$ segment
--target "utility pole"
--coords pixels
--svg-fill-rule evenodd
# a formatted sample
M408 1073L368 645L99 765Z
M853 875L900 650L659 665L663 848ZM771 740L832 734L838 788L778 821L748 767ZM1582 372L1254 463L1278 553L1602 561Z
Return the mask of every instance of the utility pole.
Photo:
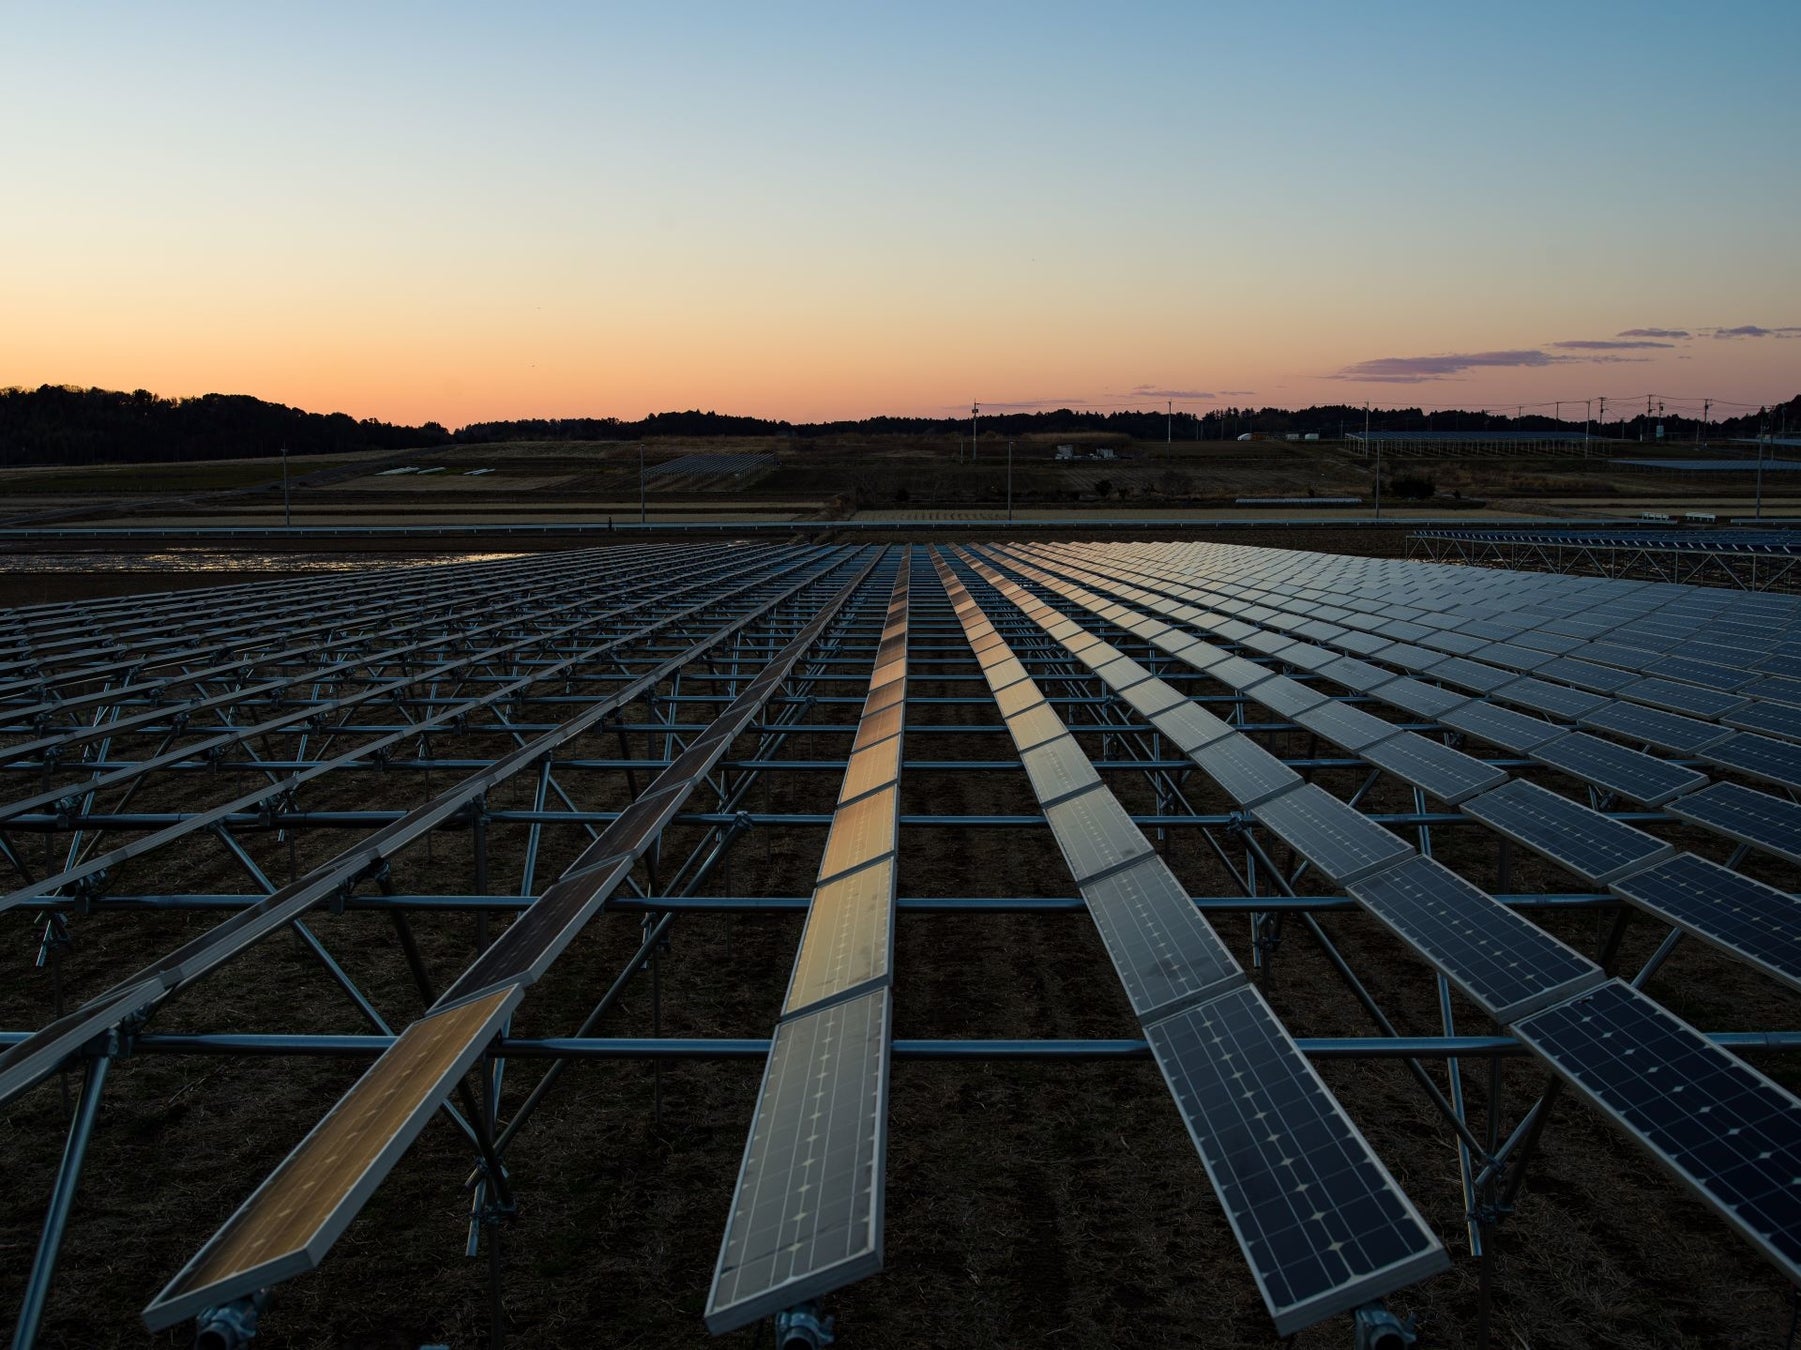
M978 457L977 434L977 417L979 413L979 404L972 401L972 435L971 456L972 464Z
M1759 441L1758 450L1756 485L1755 518L1761 520L1762 508L1765 445L1770 441L1770 424L1766 416L1763 428L1763 434Z
M1599 398L1599 411L1598 422L1603 429L1603 436L1605 423L1606 398L1603 396Z
M641 441L639 446L640 456L640 525L647 523L646 482L645 451L645 444Z
M1647 405L1645 417L1645 423L1641 428L1641 444L1645 443L1652 416L1653 396L1649 394L1646 397Z
M284 444L280 451L282 468L282 474L284 505L284 529L291 529L291 503L288 468L287 449Z
M1593 407L1593 399L1585 400L1585 416L1584 449L1585 458L1590 454L1590 441Z
M1013 520L1012 481L1012 470L1014 442L1010 439L1008 443L1007 456L1007 520L1010 525Z
M1697 428L1696 441L1697 446L1702 443L1705 430L1709 418L1711 399L1703 398L1703 416Z
M1173 445L1173 400L1166 400L1166 444Z
M1380 447L1378 443L1375 453L1375 469L1374 508L1375 518L1380 519L1381 509L1381 464ZM1365 442L1366 454L1368 453L1370 442L1370 405L1366 401L1365 410Z

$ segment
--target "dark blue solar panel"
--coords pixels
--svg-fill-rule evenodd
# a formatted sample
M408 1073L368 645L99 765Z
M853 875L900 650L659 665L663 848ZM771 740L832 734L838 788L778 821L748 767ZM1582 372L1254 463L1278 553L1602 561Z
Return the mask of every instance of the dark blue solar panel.
M1656 806L1680 794L1706 785L1707 777L1697 772L1579 731L1545 743L1531 751L1532 757L1574 775L1591 784L1649 806Z
M1449 1266L1445 1251L1298 1050L1255 988L1245 986L1145 1028L1152 1053L1168 1083L1281 1337Z
M1801 863L1801 805L1733 783L1715 783L1707 788L1673 800L1666 807L1673 815L1692 821L1796 863Z
M1588 880L1603 884L1670 853L1671 846L1637 829L1524 780L1515 780L1460 805L1462 810L1507 837Z
M1682 853L1613 884L1611 889L1621 897L1720 948L1738 956L1793 987L1801 989L1801 903L1796 897L1691 854Z
M1511 1030L1564 1078L1744 1234L1794 1282L1801 1283L1801 1102L1627 985L1617 980L1517 1023Z
M1428 960L1489 1015L1504 1024L1574 994L1605 979L1600 968L1432 859L1416 857L1345 887L1348 893Z
M1709 762L1801 791L1801 745L1740 731L1709 749L1701 756Z

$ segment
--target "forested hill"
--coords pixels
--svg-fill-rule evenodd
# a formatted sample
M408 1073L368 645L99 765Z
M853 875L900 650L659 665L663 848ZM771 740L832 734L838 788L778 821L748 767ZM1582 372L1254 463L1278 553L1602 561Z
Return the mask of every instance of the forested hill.
M894 436L949 437L969 434L968 415L937 418L884 416L806 424L696 411L658 413L636 421L613 418L532 419L471 424L451 433L433 421L414 427L307 412L247 396L211 394L189 399L164 399L143 390L130 393L45 386L34 390L0 389L0 466L184 461L276 455L283 448L296 455L424 448L453 442L654 440L675 438L790 437L797 439ZM1061 409L983 412L978 426L984 437L1108 433L1146 440L1231 439L1247 431L1268 435L1316 433L1331 438L1364 428L1363 406L1331 405L1299 409L1224 407L1178 410L1170 420L1162 409L1097 411ZM1447 411L1406 408L1375 411L1370 424L1377 430L1494 430L1582 432L1583 421L1528 413L1517 418L1483 411ZM1801 395L1783 404L1732 418L1712 418L1706 430L1711 440L1801 432ZM1595 433L1635 440L1650 429L1642 412L1624 421L1594 427ZM1687 443L1697 431L1693 420L1672 414L1649 419L1665 425L1669 443Z
M311 455L375 449L400 450L442 444L451 439L444 428L431 423L415 428L337 414L312 413L248 396L213 394L184 399L161 398L146 391L125 392L45 386L32 390L0 388L0 466L189 461L276 455L285 447L292 455Z

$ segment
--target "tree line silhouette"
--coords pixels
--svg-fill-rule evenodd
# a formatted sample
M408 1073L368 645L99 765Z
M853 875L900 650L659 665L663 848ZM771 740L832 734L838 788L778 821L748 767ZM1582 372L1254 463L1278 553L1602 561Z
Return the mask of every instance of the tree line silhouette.
M143 390L124 392L45 385L36 389L0 388L0 465L78 465L101 463L198 461L292 454L301 456L515 441L630 441L683 438L784 438L798 442L866 437L957 438L969 435L969 416L923 417L882 416L801 424L697 410L661 412L638 420L607 418L529 419L472 423L453 432L433 421L416 427L305 411L243 395L210 394L186 399L164 398ZM1143 441L1231 439L1245 433L1338 435L1362 431L1366 412L1361 405L1320 405L1297 410L1232 406L1166 415L1165 410L1012 410L980 415L978 430L984 440L1099 432ZM1380 430L1581 432L1583 420L1532 414L1516 418L1485 411L1382 409L1371 422ZM1711 439L1801 432L1801 395L1784 404L1708 423ZM1604 434L1651 441L1653 423L1664 424L1666 441L1687 442L1697 429L1693 418L1639 413L1622 423L1609 419Z

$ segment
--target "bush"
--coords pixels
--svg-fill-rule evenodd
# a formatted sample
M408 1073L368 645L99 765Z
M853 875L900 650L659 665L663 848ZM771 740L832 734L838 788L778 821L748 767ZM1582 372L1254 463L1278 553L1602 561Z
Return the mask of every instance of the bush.
M1391 479L1388 485L1388 491L1392 496L1403 499L1423 500L1431 498L1435 492L1435 486L1432 479L1424 475L1409 475Z

